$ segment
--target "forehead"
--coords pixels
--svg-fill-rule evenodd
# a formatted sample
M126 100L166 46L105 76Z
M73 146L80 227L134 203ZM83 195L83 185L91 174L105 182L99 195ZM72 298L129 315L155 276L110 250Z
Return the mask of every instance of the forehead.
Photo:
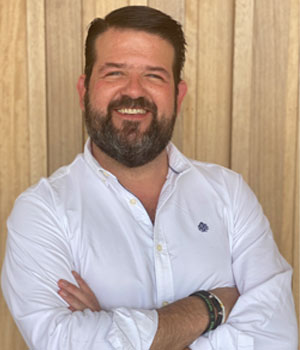
M175 51L173 47L169 42L158 35L136 30L110 28L109 30L99 35L95 42L96 58L96 64L102 64L108 62L117 62L131 64L160 65L171 71L173 66Z

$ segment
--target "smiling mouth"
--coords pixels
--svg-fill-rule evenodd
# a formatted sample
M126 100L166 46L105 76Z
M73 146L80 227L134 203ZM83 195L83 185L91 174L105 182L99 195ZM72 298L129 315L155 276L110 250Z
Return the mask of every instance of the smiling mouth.
M148 111L146 109L140 108L123 108L121 109L117 109L117 112L121 113L119 114L128 115L142 115L147 114Z

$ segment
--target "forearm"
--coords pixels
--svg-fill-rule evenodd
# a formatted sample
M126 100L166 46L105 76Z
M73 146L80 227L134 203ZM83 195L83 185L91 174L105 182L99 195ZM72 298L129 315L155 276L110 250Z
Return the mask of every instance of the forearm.
M151 350L162 349L176 349L180 350L184 349L203 334L207 328L209 322L209 318L207 308L203 301L199 298L194 296L182 299L166 306L158 310L159 320L158 329L152 344ZM211 291L221 299L227 311L225 317L227 318L239 295L239 294L236 288L219 288Z
M239 296L237 289L228 287L215 289L211 291L218 299L214 298L210 299L203 296L203 292L197 296L191 296L184 298L157 310L147 311L155 314L156 318L158 315L158 325L156 329L157 319L155 321L155 328L150 327L154 325L152 321L146 325L144 322L148 317L139 318L138 313L134 319L134 323L130 322L131 313L129 309L118 312L114 318L116 322L120 317L120 324L128 324L126 327L130 330L130 324L137 325L141 324L141 338L148 338L148 344L147 349L156 350L170 349L187 350L189 345L208 329L208 325L214 329L222 323L222 318L217 317L219 311L225 320ZM77 273L73 272L79 286L78 287L67 281L61 280L58 283L60 289L59 293L69 305L72 311L78 310L82 311L87 309L99 311L101 308L93 292L86 283ZM218 308L216 304L220 299L219 306L223 303L226 313L223 307ZM118 341L111 342L118 347L120 345Z
M181 350L188 346L204 332L209 322L207 311L203 302L198 297L187 297L164 307L158 310L159 320L158 329L151 347L151 350L176 349Z

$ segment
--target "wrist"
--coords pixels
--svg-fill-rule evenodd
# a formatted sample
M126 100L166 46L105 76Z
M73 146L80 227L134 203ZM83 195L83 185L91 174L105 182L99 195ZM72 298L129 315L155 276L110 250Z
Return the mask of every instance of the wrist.
M195 310L198 310L199 315L201 315L201 331L199 335L199 336L204 334L210 326L210 317L208 309L203 299L198 297L199 296L195 295L191 294L188 298L192 301L194 306Z
M225 308L223 304L219 298L214 294L210 292L204 290L200 290L190 295L190 297L196 297L200 299L201 299L205 306L206 310L206 314L208 319L208 323L207 326L202 334L215 329L225 321Z

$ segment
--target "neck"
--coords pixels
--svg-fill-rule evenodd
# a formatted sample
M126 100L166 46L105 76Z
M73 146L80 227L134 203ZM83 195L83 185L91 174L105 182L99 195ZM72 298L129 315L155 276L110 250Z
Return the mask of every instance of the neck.
M153 185L156 184L162 187L168 172L168 158L166 149L158 155L155 159L150 162L138 167L131 168L124 165L109 156L105 153L98 147L92 142L91 145L92 154L102 167L110 172L117 177L120 183L126 187L130 188L135 185L142 184L152 183Z
M104 168L110 172L118 178L118 181L141 201L153 224L154 223L158 202L161 190L165 182L168 171L168 158L166 150L165 150L150 162L142 166L133 168L129 168L108 156L95 145L92 142L92 154L101 165Z

